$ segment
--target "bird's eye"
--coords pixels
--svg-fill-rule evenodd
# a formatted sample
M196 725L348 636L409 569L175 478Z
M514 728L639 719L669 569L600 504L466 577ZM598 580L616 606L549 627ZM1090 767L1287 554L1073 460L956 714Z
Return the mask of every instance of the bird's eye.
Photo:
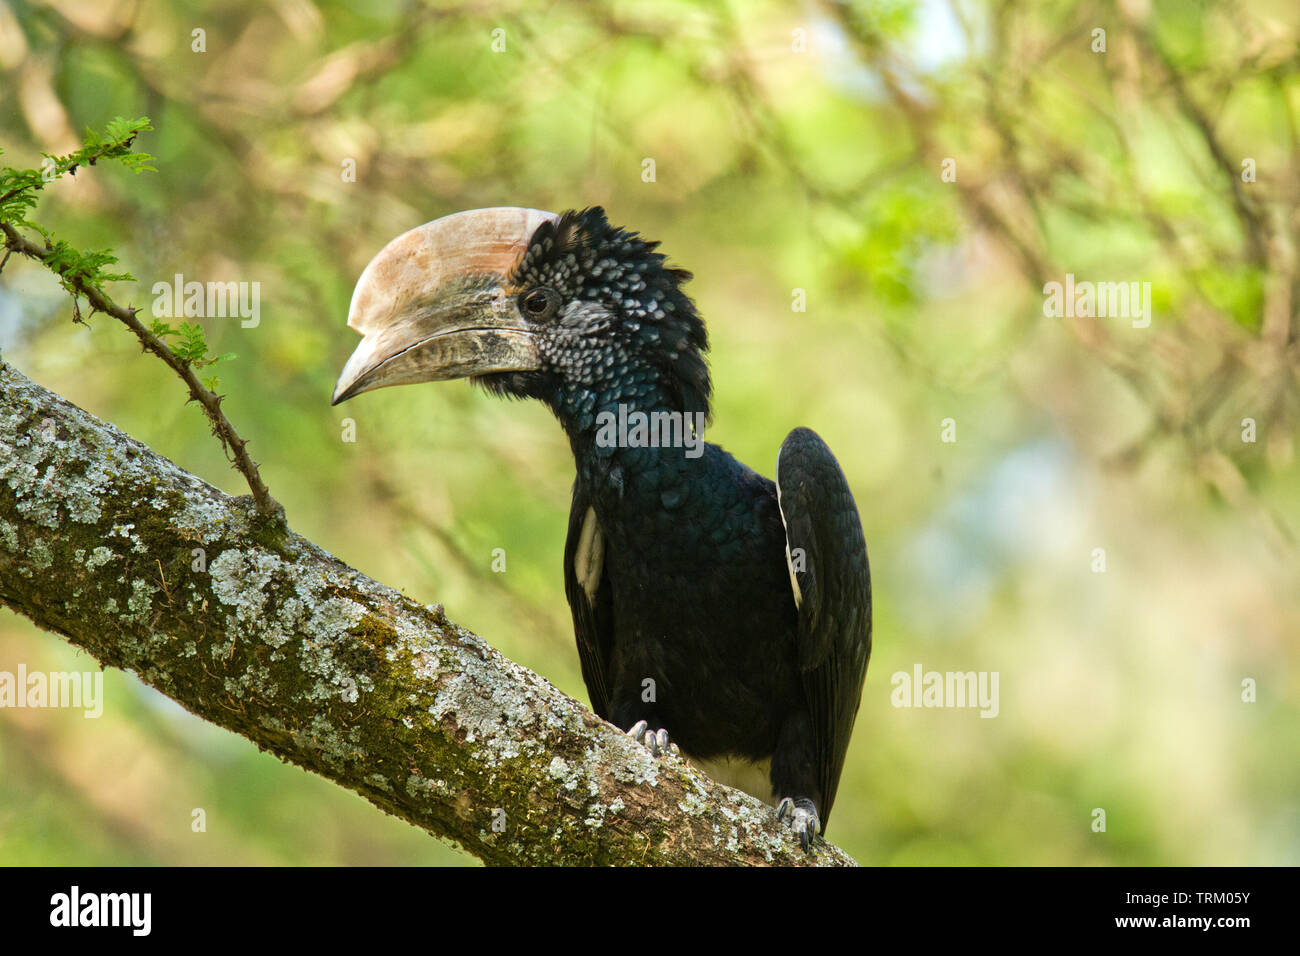
M546 317L553 312L559 298L555 292L548 288L537 288L528 292L522 299L523 309L530 318L537 319Z

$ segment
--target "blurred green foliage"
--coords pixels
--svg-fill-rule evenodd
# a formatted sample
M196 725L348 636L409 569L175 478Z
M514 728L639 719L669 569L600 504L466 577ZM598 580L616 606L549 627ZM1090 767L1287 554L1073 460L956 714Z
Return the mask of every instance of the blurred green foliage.
M356 340L344 324L352 285L369 258L398 232L453 211L496 204L561 209L599 204L697 275L689 288L709 323L717 403L709 438L769 475L782 437L797 424L817 428L839 457L859 501L874 570L876 649L829 837L865 863L1210 864L1300 862L1300 696L1297 424L1300 11L1283 0L1173 2L613 3L395 3L150 1L121 7L13 0L0 9L0 146L16 168L77 149L81 129L147 113L155 173L140 178L104 164L44 190L39 221L79 248L110 248L139 281L112 287L116 300L149 310L154 281L260 282L262 320L200 319L210 349L240 356L221 365L225 405L294 528L368 574L431 603L583 701L560 567L573 469L566 440L542 406L500 403L461 383L382 391L331 410L330 387ZM71 712L0 710L0 863L472 863L344 792L189 716L124 674L108 672L101 720ZM11 261L0 276L0 348L21 370L233 494L246 491L172 374L109 319L74 327L66 295L35 265ZM1043 316L1043 285L1069 274L1096 281L1151 282L1153 322ZM999 672L1000 714L891 706L891 674L925 670ZM0 613L0 669L83 669L92 663L7 612ZM192 808L207 809L207 833L190 832ZM505 548L507 572L491 572L492 549Z

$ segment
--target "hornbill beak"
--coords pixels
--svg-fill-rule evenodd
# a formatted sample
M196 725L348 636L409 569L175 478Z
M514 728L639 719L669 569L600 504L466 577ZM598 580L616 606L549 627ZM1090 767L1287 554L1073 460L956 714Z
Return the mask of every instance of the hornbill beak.
M522 371L540 367L531 327L519 311L513 290L506 288L506 278L536 230L544 221L559 221L554 213L516 207L496 207L456 213L418 227L389 242L365 268L354 290L347 324L364 336L335 384L332 406L366 391L388 386L460 378L495 372Z

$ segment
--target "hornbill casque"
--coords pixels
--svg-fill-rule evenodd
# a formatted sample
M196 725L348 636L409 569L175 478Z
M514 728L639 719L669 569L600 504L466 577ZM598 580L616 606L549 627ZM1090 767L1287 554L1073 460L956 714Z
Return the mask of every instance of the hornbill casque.
M347 324L364 336L337 381L333 405L378 387L467 377L497 396L539 399L551 409L568 435L577 469L564 556L564 575L583 676L594 711L658 754L674 747L709 775L772 804L808 850L829 819L859 704L871 647L871 596L868 560L859 515L847 481L826 444L808 428L794 428L781 445L774 483L701 438L711 396L706 327L682 287L691 274L668 266L654 243L610 224L600 207L560 214L502 206L457 213L420 226L391 241L366 267L354 291ZM656 432L636 429L636 412L682 423L662 442Z

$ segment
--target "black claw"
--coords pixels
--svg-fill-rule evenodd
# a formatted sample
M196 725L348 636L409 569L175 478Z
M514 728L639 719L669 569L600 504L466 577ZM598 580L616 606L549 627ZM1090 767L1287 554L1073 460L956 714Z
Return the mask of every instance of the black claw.
M807 798L794 798L786 797L781 799L776 808L778 821L784 821L789 818L799 838L801 846L805 853L812 854L815 840L821 831L821 822L813 801ZM806 815L801 821L796 815L797 810Z

